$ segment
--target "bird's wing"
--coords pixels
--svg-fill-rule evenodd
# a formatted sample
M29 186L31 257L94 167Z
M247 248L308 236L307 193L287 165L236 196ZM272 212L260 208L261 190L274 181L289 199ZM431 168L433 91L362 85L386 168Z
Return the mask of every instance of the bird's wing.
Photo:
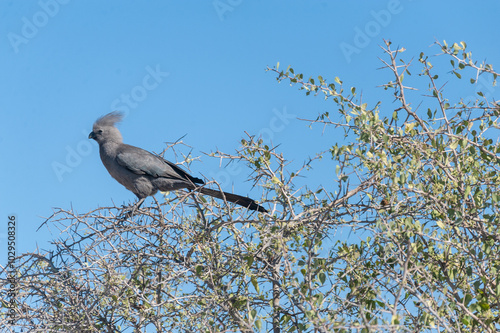
M188 180L194 183L203 183L203 180L193 177L176 165L160 157L140 148L124 144L123 143L118 152L116 158L117 163L125 167L134 173L143 175L144 174L149 175L156 178L161 177L176 179Z

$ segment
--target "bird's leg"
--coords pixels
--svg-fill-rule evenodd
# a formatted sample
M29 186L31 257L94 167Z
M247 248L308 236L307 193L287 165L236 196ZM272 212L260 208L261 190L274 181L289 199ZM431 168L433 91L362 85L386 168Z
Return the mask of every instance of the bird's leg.
M132 217L139 208L143 203L145 200L145 198L140 198L138 202L133 205L132 206L130 210L123 215L123 217L124 219Z
M130 216L133 216L136 210L138 210L141 205L142 205L145 200L145 198L140 198L138 202L133 205L132 208L130 212Z
M141 198L134 206L135 206L135 209L139 209L142 204L145 200L145 198Z

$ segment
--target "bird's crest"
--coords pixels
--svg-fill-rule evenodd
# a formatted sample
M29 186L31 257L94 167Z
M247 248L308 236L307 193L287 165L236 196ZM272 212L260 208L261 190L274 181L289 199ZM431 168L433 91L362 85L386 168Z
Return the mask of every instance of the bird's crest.
M106 126L114 126L116 123L121 121L123 117L123 113L119 111L114 111L112 112L107 114L97 119L94 125L95 126L103 127Z

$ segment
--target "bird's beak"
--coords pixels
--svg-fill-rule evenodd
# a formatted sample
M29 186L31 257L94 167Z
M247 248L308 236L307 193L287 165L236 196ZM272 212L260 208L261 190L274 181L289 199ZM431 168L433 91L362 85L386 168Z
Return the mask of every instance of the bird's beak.
M93 131L91 132L90 133L88 137L90 139L95 139L96 137L94 132Z

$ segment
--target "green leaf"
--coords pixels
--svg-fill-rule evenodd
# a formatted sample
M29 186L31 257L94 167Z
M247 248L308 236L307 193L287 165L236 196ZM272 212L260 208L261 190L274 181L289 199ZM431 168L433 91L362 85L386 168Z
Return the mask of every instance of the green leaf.
M252 309L249 314L249 316L250 320L254 320L256 318L257 312L255 309Z
M260 331L262 328L262 323L261 319L257 319L255 322L255 324L256 328Z
M471 301L473 299L472 295L467 293L465 296L464 301L464 305L467 306L468 306L468 305Z
M412 123L406 123L405 126L405 132L407 133L409 132L415 127L416 123L414 122Z
M490 309L490 305L488 303L484 302L480 302L479 305L483 311L488 311Z
M246 258L248 267L252 267L250 266L252 265L254 261L254 257L252 255L248 255Z
M322 285L325 283L326 279L326 274L324 272L320 272L318 275L318 277Z
M465 190L464 196L466 199L469 195L471 191L471 186L469 185L468 184Z
M253 276L251 278L251 282L253 286L257 292L258 293L260 294L260 287L259 287L257 279Z
M319 293L315 295L316 301L315 299L315 303L319 306L321 306L321 303L322 305L324 299L324 295L321 293Z

